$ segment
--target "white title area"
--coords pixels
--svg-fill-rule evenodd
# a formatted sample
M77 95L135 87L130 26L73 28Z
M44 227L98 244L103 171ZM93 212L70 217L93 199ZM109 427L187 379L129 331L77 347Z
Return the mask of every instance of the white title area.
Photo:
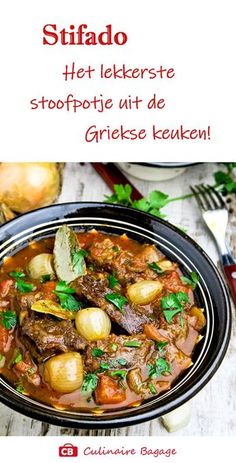
M3 48L1 80L1 161L31 161L131 161L235 161L235 120L234 111L236 100L235 84L234 17L233 1L195 0L191 2L184 0L163 2L159 0L128 2L124 0L115 3L107 0L80 2L73 0L66 4L61 0L45 1L16 0L4 6L2 15L5 19L1 30Z

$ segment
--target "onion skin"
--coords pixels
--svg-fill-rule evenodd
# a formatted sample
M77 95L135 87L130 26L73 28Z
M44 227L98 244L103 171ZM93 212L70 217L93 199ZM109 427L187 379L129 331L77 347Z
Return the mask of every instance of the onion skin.
M109 336L111 329L111 322L109 316L102 309L98 308L88 308L77 312L75 322L77 330L82 337L89 341L95 341L105 339Z
M72 392L80 388L83 382L83 365L82 358L80 354L76 352L68 352L53 357L46 361L44 368L44 378L47 383L49 383L52 389L60 393L64 394Z
M147 304L153 301L163 289L163 285L157 280L143 280L128 286L127 291L127 293L129 300L135 304Z
M193 316L195 316L197 320L196 325L193 327L195 328L199 331L201 331L204 327L206 324L206 319L202 311L199 307L195 306L193 306L190 311L190 315Z
M29 275L32 279L39 279L44 275L50 275L52 279L55 275L53 268L53 255L48 253L42 253L33 257L30 261L27 268Z
M22 213L52 204L58 196L60 189L60 173L56 163L0 163L0 202L4 202L9 208L16 212Z

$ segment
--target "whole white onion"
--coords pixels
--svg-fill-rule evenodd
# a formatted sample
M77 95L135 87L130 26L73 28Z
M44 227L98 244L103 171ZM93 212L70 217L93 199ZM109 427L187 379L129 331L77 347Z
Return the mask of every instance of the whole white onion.
M57 163L35 163L0 163L0 202L4 202L9 208L16 212L22 213L48 205L54 202L58 195L60 190L60 172Z

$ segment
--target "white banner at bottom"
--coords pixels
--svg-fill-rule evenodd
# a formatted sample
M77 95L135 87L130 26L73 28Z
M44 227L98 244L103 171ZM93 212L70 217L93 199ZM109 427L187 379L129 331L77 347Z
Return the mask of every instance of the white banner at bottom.
M171 436L165 437L134 436L124 437L71 437L67 436L59 437L29 437L0 437L1 451L1 461L7 461L11 462L15 459L18 463L114 463L139 463L164 462L168 461L172 463L195 463L211 461L215 463L225 462L230 463L235 461L235 437L175 437Z

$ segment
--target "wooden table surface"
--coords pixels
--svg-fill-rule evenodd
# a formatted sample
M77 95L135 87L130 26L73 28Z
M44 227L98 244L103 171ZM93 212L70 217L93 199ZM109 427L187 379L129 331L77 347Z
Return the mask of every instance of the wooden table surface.
M209 436L213 435L226 436L235 435L236 429L236 344L235 321L234 316L234 331L226 357L216 374L201 392L191 401L192 413L191 420L188 426L173 434L184 436ZM23 416L0 404L0 435L19 436L37 436L48 435L52 436L65 435L89 435L114 436L141 435L164 436L168 434L158 418L154 420L135 426L111 430L98 431L76 430L49 425ZM63 186L58 202L83 201L102 201L104 194L110 194L109 190L89 164L82 165L74 163L66 164ZM165 208L169 221L177 225L187 229L188 234L200 244L217 264L218 257L216 247L212 238L204 225L194 199L189 199L170 204ZM212 182L212 173L220 168L215 164L206 164L193 166L180 176L170 181L160 182L146 182L132 178L132 181L145 196L153 189L159 189L167 193L171 196L178 196L189 192L189 185L204 181ZM231 215L228 236L236 257L236 213Z

